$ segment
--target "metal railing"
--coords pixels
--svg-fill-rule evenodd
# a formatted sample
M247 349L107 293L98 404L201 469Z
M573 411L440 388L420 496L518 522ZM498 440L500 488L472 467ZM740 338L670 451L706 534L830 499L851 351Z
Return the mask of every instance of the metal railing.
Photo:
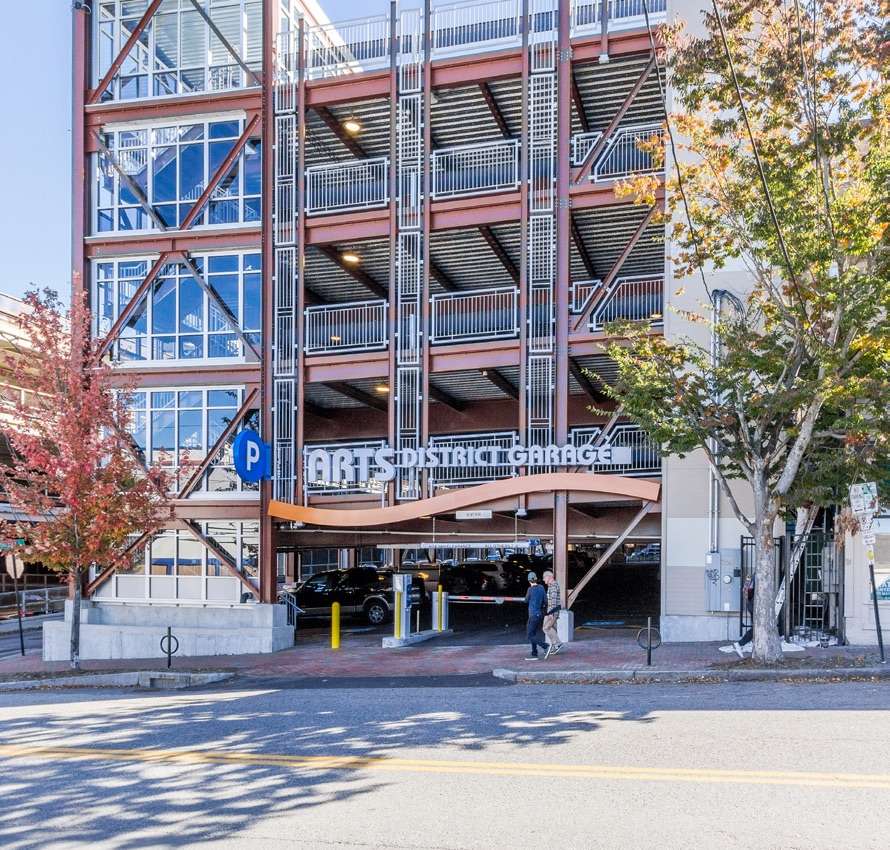
M635 476L661 475L661 454L658 447L638 425L630 423L616 425L605 440L605 445L631 448L632 462L627 465L616 465L594 464L590 469L596 473ZM593 443L599 435L602 428L598 426L571 429L570 438L572 444L579 447Z
M521 3L517 0L495 0L480 3L473 0L462 1L434 7L431 14L432 42L432 55L442 55L466 53L483 45L488 48L518 44L521 39Z
M436 467L430 470L429 479L430 494L433 494L436 488L449 488L467 486L512 477L517 473L515 467L506 463L495 466L468 466L460 463ZM514 431L503 431L478 434L466 434L431 436L428 442L430 448L449 449L474 447L478 448L492 446L508 449L518 443L518 433Z
M574 134L572 137L572 147L571 154L573 166L580 166L583 162L585 157L588 153L596 144L602 136L602 132L597 131Z
M21 609L23 617L61 612L64 607L64 602L68 595L67 584L62 586L34 588L23 590L0 593L0 620L15 617L17 604Z
M649 124L621 128L617 130L606 146L591 172L591 178L595 181L603 181L616 179L630 175L650 172L660 170L663 166L655 167L651 153L641 149L640 145L655 137L663 141L663 129L660 124Z
M305 172L306 178L306 213L310 215L338 212L345 210L369 209L384 206L389 202L388 185L388 157L308 167Z
M499 287L489 289L439 294L431 296L431 344L452 343L467 340L489 340L516 337L519 332L519 289L514 287Z
M304 478L304 496L308 498L312 495L354 495L371 494L382 495L385 490L385 483L374 479L374 474L379 471L372 461L370 465L370 475L368 480L342 481L330 481L310 480L309 455L314 449L324 449L331 452L340 449L371 449L375 450L384 446L385 440L373 440L324 443L310 443L305 445L303 450ZM359 478L358 473L354 477Z
M506 140L460 146L434 151L431 156L432 184L432 197L437 198L454 197L467 194L480 194L515 189L519 184L519 140Z
M582 311L590 298L602 285L601 280L597 279L595 280L577 280L572 282L571 291L571 308L572 312L578 313Z
M600 303L591 311L590 326L592 330L602 330L607 323L618 321L651 321L654 325L663 322L663 280L660 276L648 278L617 278L610 286Z
M609 0L608 8L609 30L645 25L645 18L643 0ZM602 3L598 0L575 0L572 7L571 18L572 36L587 33L597 33L601 31L601 11ZM666 0L646 0L646 9L652 24L665 20Z
M370 351L386 348L388 343L387 324L387 302L381 299L333 305L313 306L305 309L305 351L307 355L345 352L350 351Z
M389 66L390 23L387 14L373 17L350 20L308 28L306 36L306 66L308 79L315 79L383 68Z

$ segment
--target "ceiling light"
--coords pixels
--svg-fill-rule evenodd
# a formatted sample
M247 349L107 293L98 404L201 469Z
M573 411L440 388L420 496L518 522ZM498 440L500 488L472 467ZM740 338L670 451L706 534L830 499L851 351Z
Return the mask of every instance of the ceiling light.
M377 392L381 394L389 394L389 385L378 385L373 389Z
M344 121L342 125L344 130L351 135L355 135L362 131L362 124L355 117L350 117Z
M346 263L352 265L358 264L360 262L360 258L358 254L348 251L341 254L341 260Z

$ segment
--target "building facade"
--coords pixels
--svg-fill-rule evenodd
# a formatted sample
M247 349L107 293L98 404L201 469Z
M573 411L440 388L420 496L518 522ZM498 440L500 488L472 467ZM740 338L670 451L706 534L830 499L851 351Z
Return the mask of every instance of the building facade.
M393 4L362 20L331 25L317 8L280 0L113 0L74 11L74 282L91 296L94 335L121 370L136 377L133 434L147 461L190 462L178 478L171 519L160 534L136 542L132 569L93 573L88 594L102 602L232 608L246 598L274 607L280 585L325 567L528 551L548 551L569 605L609 615L622 610L659 616L668 639L732 637L738 625L740 529L712 489L703 459L666 459L603 393L616 369L604 351L611 321L644 322L652 334L688 332L670 308L702 299L674 293L664 229L655 216L664 203L664 170L639 144L660 137L671 94L656 52L659 26L677 11L663 0L500 0L403 8ZM273 450L270 479L246 485L234 472L231 443L244 428L256 429ZM661 182L655 207L639 206L614 192L621 178L651 172ZM744 292L744 274L728 270L725 287ZM381 475L381 451L395 464L391 475ZM590 593L610 569L614 579Z

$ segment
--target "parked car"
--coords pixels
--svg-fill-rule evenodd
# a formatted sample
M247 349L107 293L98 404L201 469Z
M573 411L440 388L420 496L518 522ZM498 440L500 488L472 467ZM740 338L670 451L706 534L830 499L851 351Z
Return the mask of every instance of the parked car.
M527 570L520 565L507 561L465 561L451 566L440 566L439 581L446 592L458 595L480 595L523 596L527 589Z
M295 588L293 595L306 617L329 617L333 602L340 602L342 615L362 615L371 625L380 625L391 617L394 606L394 593L392 589L392 571L365 567L356 567L344 571L338 570L326 571L312 575ZM412 577L411 596L412 606L425 604L427 596L423 581Z

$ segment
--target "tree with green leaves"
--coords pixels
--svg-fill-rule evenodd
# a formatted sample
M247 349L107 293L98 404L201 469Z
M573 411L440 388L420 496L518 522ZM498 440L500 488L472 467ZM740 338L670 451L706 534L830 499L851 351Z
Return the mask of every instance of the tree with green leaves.
M888 454L887 403L890 396L890 88L887 75L887 25L879 2L852 0L777 3L764 0L717 0L703 17L703 34L690 37L680 25L666 32L665 74L676 95L677 111L668 117L671 157L665 215L676 279L688 278L680 287L702 286L701 308L682 311L677 318L688 322L689 334L667 340L639 326L621 328L624 339L607 347L619 368L613 396L669 454L703 451L737 517L755 540L754 658L770 664L782 659L775 615L774 527L789 511L843 498L846 483L861 476L876 477ZM750 283L746 297L716 313L708 279L714 270L742 261ZM619 191L641 202L654 203L654 179L630 178ZM746 482L753 498L750 511L742 508L730 484L737 479Z

